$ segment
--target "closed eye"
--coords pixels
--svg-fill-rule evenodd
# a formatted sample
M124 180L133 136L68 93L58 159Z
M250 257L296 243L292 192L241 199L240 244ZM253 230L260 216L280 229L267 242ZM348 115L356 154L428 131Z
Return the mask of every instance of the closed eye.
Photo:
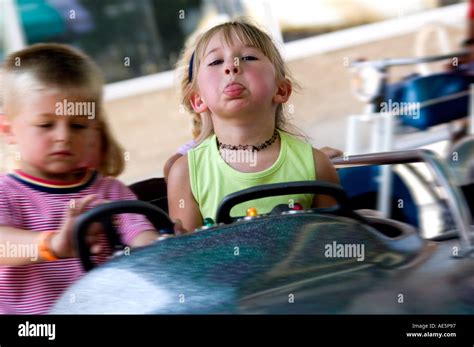
M246 61L257 60L259 59L253 56L245 56L241 58L243 59L242 60Z
M75 123L73 123L69 126L73 129L81 129L79 130L86 129L87 127L87 126L83 124Z
M36 125L41 128L49 128L53 126L53 124L51 123L43 123Z
M213 61L209 64L207 65L209 66L213 66L221 64L223 61L224 60L218 59Z

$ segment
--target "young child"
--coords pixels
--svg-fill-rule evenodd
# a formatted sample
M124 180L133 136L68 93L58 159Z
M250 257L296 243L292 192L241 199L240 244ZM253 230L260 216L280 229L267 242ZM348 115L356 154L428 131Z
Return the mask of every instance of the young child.
M229 22L212 28L199 38L189 66L189 82L183 91L183 104L197 114L208 113L212 119L213 131L206 135L204 141L177 160L171 168L168 180L168 196L170 217L182 220L185 229L191 230L202 225L204 218L214 218L219 202L230 193L253 186L287 181L320 180L338 183L337 173L326 155L284 131L283 104L291 97L292 83L286 65L270 37L253 25L243 22ZM333 200L325 196L314 196L307 194L266 198L238 205L230 213L234 216L244 215L247 207L256 207L259 214L268 212L275 206L281 204L300 203L305 209L313 206L324 207L332 204Z
M44 314L64 290L81 276L82 270L73 246L72 233L73 222L83 211L105 200L132 200L136 198L127 187L108 175L117 176L123 169L122 151L109 132L102 106L102 93L103 83L99 70L87 56L67 46L52 44L38 44L12 54L6 58L2 68L2 102L5 115L2 127L7 143L17 145L17 170L0 176L0 299L0 313L21 314ZM122 242L133 247L144 246L154 241L159 235L144 217L136 215L120 215L117 220ZM96 234L89 235L90 250L101 259L105 259L103 237Z
M193 113L192 124L192 135L193 139L180 146L177 150L165 163L163 170L165 180L167 183L170 170L174 163L181 157L185 155L188 151L201 143L212 131L212 121L209 112L205 112L201 114ZM190 61L196 46L190 43L195 41L190 40L182 52L176 65L176 69L180 78L180 92L185 91L188 89L191 82L190 75ZM344 153L337 149L329 147L324 147L319 149L330 158L340 156Z

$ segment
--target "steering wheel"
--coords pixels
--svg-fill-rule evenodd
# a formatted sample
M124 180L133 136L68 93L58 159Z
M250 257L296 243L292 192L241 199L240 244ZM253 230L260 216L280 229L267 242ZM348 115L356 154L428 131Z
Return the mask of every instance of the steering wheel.
M348 217L367 223L363 217L355 213L349 206L349 200L346 194L340 185L325 182L313 181L298 181L296 182L291 182L263 185L249 188L227 195L221 202L218 208L216 216L216 224L222 223L227 224L231 223L235 220L230 216L230 212L233 207L241 203L251 200L268 197L275 196L298 194L305 194L326 195L335 199L337 203L336 206L328 208L320 208L314 209L315 212L328 213Z
M91 261L89 248L86 243L86 239L87 231L90 225L95 222L99 222L103 225L106 235L107 240L112 249L123 248L123 244L120 242L120 238L112 222L112 215L127 213L140 214L146 216L156 229L162 234L174 234L173 228L174 226L168 215L159 208L149 203L136 200L126 201L116 201L100 205L80 215L76 220L73 226L73 231L75 246L78 252L81 263L85 271L88 271L95 267L95 264Z

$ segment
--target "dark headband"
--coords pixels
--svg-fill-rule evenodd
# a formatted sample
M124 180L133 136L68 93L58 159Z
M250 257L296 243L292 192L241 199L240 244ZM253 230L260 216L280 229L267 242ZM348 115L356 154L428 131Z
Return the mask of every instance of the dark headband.
M194 56L194 52L193 52L189 63L188 72L188 82L191 83L192 79L193 70Z

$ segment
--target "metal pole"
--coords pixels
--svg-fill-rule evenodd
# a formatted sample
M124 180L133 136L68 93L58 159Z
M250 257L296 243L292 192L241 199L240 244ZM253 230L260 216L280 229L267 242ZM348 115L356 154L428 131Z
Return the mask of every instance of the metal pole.
M462 193L456 184L454 179L445 163L432 151L424 149L417 149L419 150L399 151L351 156L348 158L336 158L332 159L333 164L339 167L398 164L418 162L425 162L435 178L446 193L448 205L453 216L460 241L461 249L459 253L460 256L469 255L473 253L474 249L471 239L471 225L473 221L466 201Z
M391 214L392 179L393 176L390 164L382 167L379 177L379 192L377 196L377 210L380 211L387 219ZM393 134L393 120L392 122L393 115L390 113L386 114L379 114L376 123L378 124L379 142L377 152L384 152L392 150Z

